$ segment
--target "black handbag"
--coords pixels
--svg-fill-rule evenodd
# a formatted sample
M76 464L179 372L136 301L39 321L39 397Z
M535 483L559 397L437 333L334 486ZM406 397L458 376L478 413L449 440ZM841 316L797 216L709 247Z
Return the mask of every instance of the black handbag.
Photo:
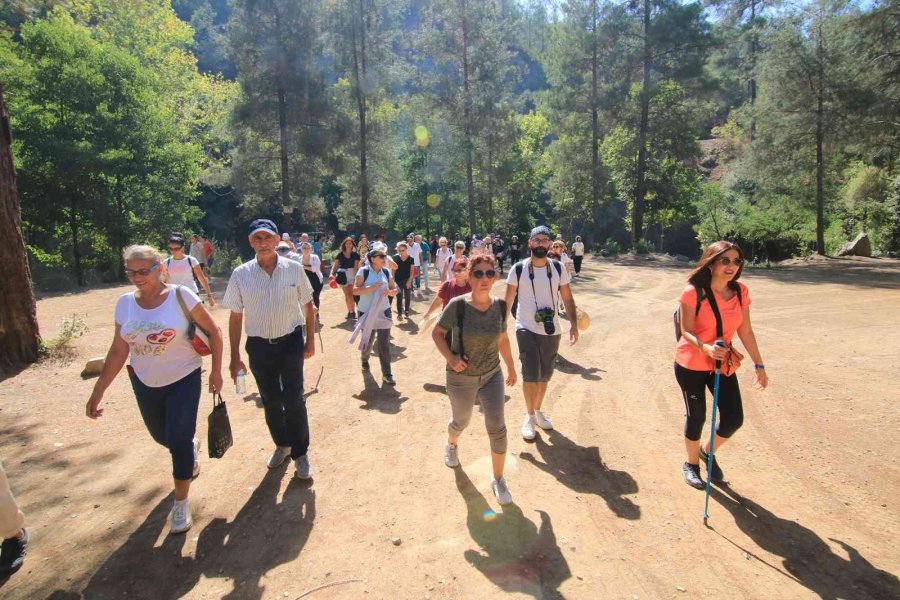
M222 458L227 450L233 445L233 436L225 402L223 400L221 394L213 392L213 409L208 418L208 451L210 458Z

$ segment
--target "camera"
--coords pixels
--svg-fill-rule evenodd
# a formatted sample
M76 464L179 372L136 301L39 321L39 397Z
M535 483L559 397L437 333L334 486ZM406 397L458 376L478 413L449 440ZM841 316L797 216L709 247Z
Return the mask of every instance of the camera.
M553 308L539 308L534 315L536 322L543 324L544 330L547 335L552 335L555 333L554 316L555 312Z

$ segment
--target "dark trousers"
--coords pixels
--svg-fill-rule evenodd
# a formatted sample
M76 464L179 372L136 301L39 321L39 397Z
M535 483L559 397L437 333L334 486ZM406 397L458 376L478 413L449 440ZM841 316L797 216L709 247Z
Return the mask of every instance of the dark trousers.
M262 400L267 425L274 443L279 446L291 446L291 457L295 458L306 455L310 441L307 410L303 393L303 382L304 342L302 330L299 326L296 330L277 343L271 344L263 338L248 337L245 348L249 358L249 367L256 381Z
M583 256L580 256L576 255L573 259L575 271L576 273L580 273L582 263L583 259Z
M396 285L398 286L399 292L396 297L397 303L397 315L403 315L405 306L405 312L408 313L411 305L411 294L412 290L406 287L408 281L401 281L397 280Z
M362 352L361 357L362 361L368 361L373 351L377 353L381 367L382 375L391 375L390 350L391 328L373 330L370 340L366 347ZM391 318L390 309L385 311L386 318ZM360 313L360 318L366 313ZM400 296L398 294L397 298L399 303Z
M188 480L192 479L194 461L193 444L201 390L201 372L199 368L183 378L171 384L160 387L150 387L141 382L129 365L128 372L142 418L153 439L170 451L173 467L173 478L177 480Z
M317 273L304 269L308 279L313 289L313 299L315 307L319 309L320 303L320 295L323 288L323 281L320 280Z
M714 389L714 372L689 370L676 363L674 366L676 379L682 390L685 407L685 415L684 436L688 439L694 441L700 440L706 417L706 388L712 393ZM720 376L718 403L719 421L715 433L724 438L730 438L743 424L743 413L741 396L737 376L734 374L730 376Z

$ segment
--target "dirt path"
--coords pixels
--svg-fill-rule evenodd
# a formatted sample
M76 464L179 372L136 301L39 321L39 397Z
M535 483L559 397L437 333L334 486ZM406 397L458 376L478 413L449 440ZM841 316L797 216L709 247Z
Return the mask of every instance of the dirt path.
M460 443L461 470L446 469L441 460L449 403L443 392L443 366L429 339L409 324L394 330L397 388L381 389L379 372L365 384L345 328L336 321L344 306L338 292L323 293L324 351L306 365L308 389L324 367L320 390L309 397L315 481L303 485L284 468L269 472L263 464L271 448L257 396L226 396L237 443L222 460L201 459L203 472L192 490L195 526L187 535L167 537L165 520L171 504L168 454L144 430L126 377L120 376L107 394L105 418L95 424L82 415L93 381L78 378L84 359L104 354L112 334L112 310L121 286L40 300L39 317L46 337L71 313L85 313L91 331L77 342L78 360L66 366L43 364L0 382L0 453L34 535L24 570L2 587L3 598L297 598L312 589L311 598L738 598L900 598L900 449L893 438L900 429L896 359L900 354L900 261L833 261L746 272L756 329L773 384L764 394L751 389L749 369L742 372L746 425L722 452L721 463L731 484L714 492L709 530L701 522L703 495L681 481L683 407L671 370L673 350L671 312L688 271L674 262L652 261L590 261L575 288L576 300L594 317L579 346L565 348L545 406L558 430L525 444L518 432L524 410L520 386L508 390L507 419L511 439L507 476L516 504L502 511L491 494L487 435L476 417ZM198 435L206 434L204 397ZM228 311L218 308L213 313L224 327Z

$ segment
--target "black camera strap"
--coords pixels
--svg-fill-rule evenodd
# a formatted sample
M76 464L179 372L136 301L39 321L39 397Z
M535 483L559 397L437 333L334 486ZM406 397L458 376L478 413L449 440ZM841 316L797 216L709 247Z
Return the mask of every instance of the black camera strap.
M552 286L552 272L549 258L545 266L546 268L547 276L550 287L551 302L553 306L553 314L555 315L557 311L557 308ZM534 299L536 308L541 308L538 306L536 290L534 283L535 278L534 267L530 259L528 262L529 276L533 290Z

